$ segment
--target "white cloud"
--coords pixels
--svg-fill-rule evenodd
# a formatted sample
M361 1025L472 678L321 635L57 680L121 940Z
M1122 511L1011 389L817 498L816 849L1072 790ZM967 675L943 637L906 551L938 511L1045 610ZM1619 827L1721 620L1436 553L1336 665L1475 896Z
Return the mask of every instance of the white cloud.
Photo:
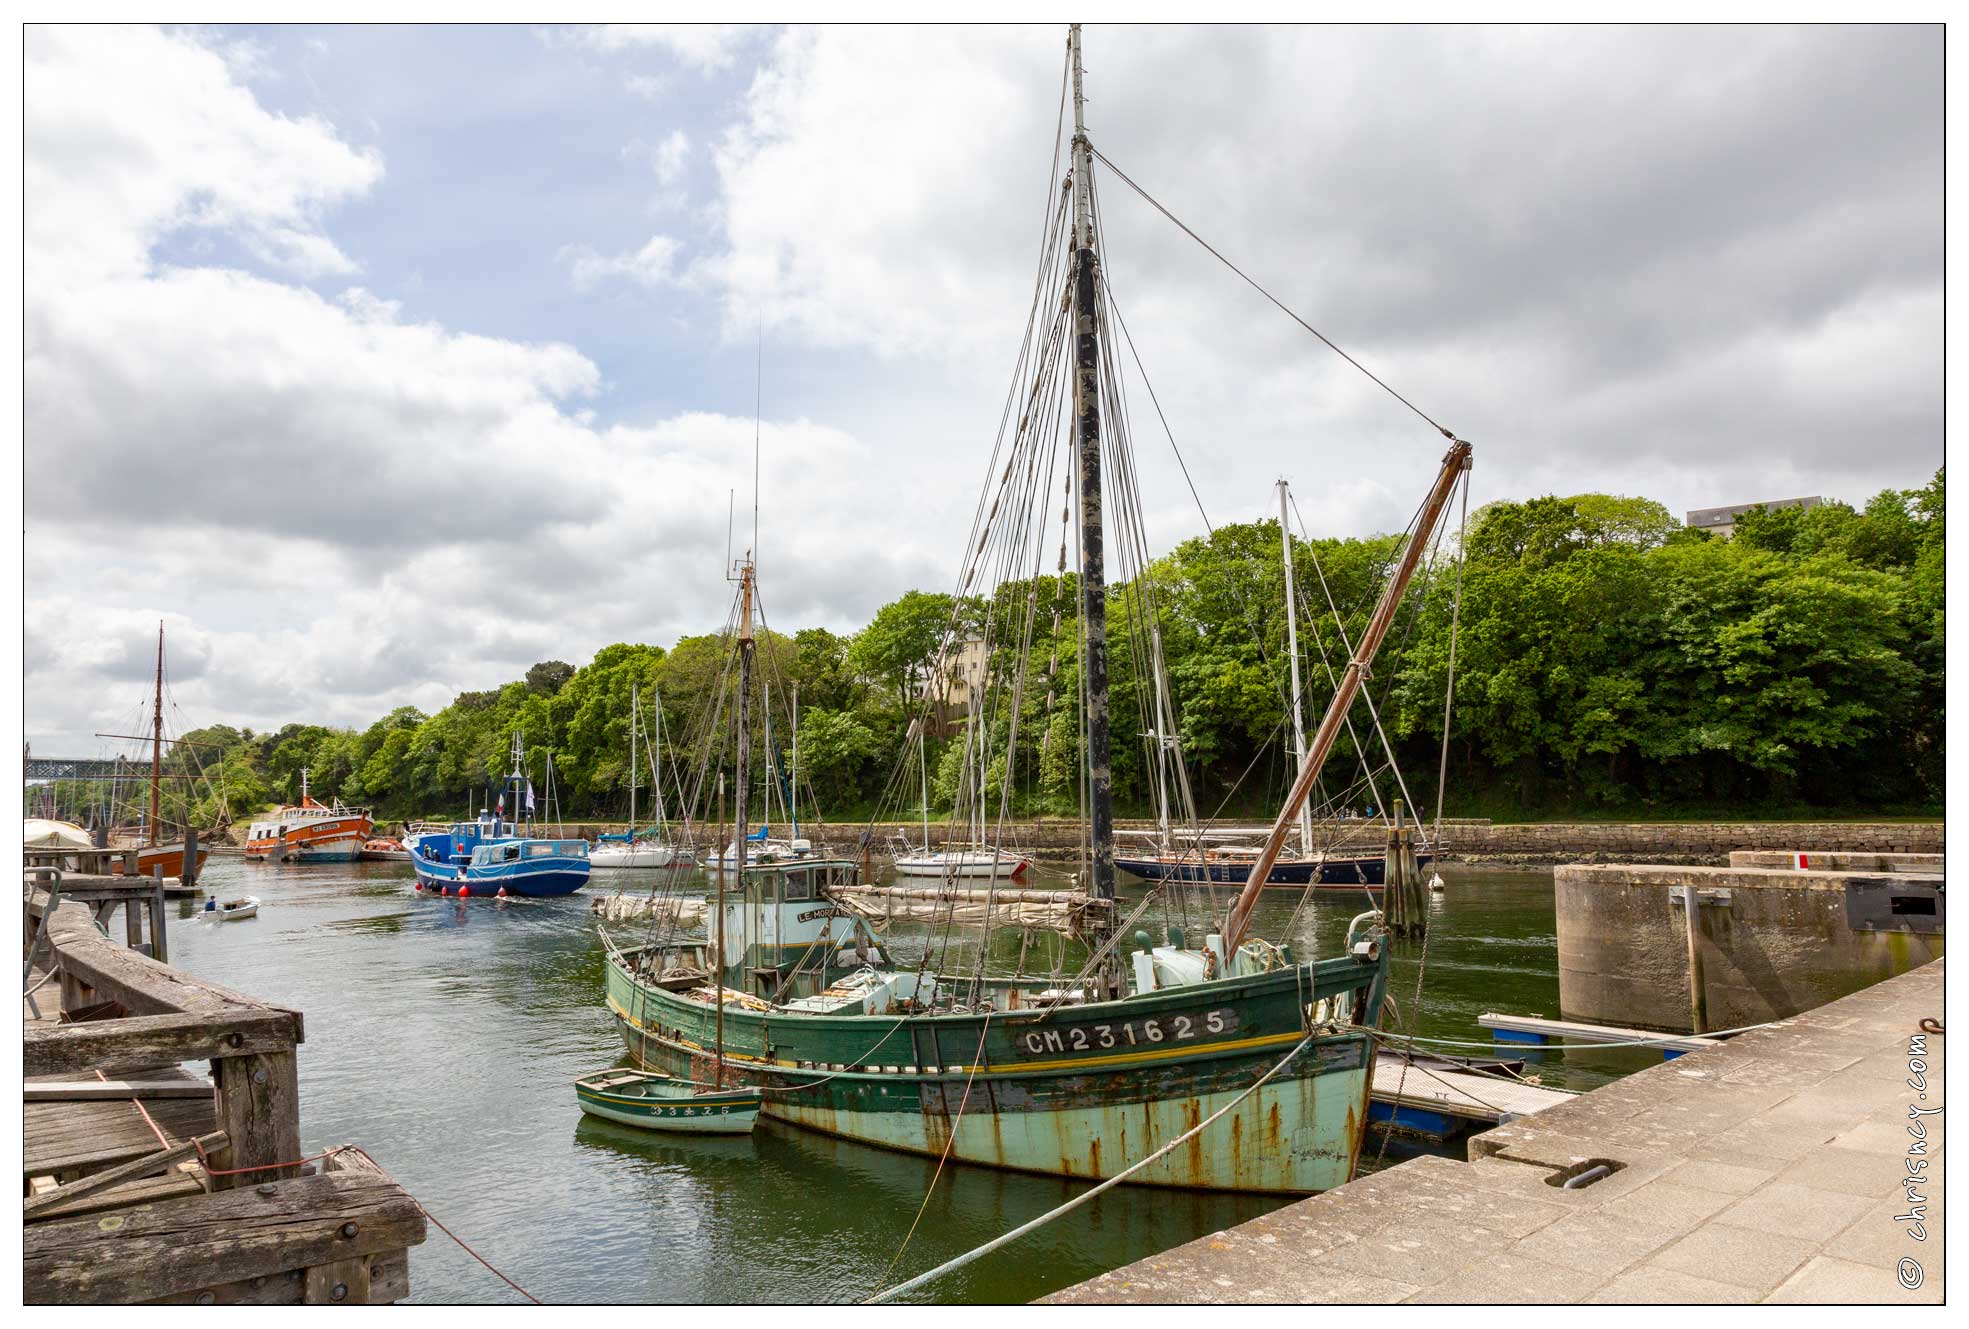
M681 129L674 129L649 152L651 166L659 187L668 187L675 184L680 177L687 162L691 146L689 136Z
M831 425L688 411L642 426L599 423L591 403L606 392L597 366L571 346L480 336L407 316L402 301L364 286L327 298L304 286L230 268L156 265L154 247L188 217L250 248L340 255L322 217L381 176L381 161L343 145L328 125L272 115L228 78L226 62L192 38L117 28L30 34L26 347L26 706L38 748L90 751L145 688L157 620L167 621L177 724L365 723L403 703L435 709L461 690L496 685L542 657L581 660L611 640L667 641L723 620L725 527L731 490L750 481L755 433L776 483L815 505L798 523L775 524L763 551L773 612L797 624L833 620L836 587L909 581L908 561L929 556L912 535L866 530L857 519L870 465L866 446ZM655 282L674 274L676 243L661 235L627 256L569 256L576 280ZM169 145L181 136L215 149L183 160Z
M648 288L674 284L678 279L676 260L681 247L677 240L658 233L638 249L613 255L602 255L585 245L566 245L557 252L557 259L568 268L570 280L575 289L584 292L611 281L621 280Z
M30 137L24 168L28 284L35 289L143 272L152 245L175 229L191 226L234 232L263 260L307 278L355 271L355 265L318 227L324 209L365 193L383 176L381 158L343 143L326 123L311 117L296 119L267 113L238 81L226 57L188 37L125 25L35 25L25 32L24 97Z
M662 75L634 74L624 79L624 88L632 95L648 101L658 101L668 94L671 84L670 78Z
M595 49L610 52L643 49L661 50L698 73L716 73L732 66L738 48L746 38L749 29L740 25L718 24L606 24L579 30L580 39Z

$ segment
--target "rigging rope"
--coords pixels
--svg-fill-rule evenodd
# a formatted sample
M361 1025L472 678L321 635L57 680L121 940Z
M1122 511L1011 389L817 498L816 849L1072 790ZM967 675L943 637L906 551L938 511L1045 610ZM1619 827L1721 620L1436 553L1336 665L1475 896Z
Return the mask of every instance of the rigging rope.
M1294 321L1442 435L1452 441L1458 441L1456 434L1435 420L1291 309L1178 218L1090 143L1090 151L1145 201Z

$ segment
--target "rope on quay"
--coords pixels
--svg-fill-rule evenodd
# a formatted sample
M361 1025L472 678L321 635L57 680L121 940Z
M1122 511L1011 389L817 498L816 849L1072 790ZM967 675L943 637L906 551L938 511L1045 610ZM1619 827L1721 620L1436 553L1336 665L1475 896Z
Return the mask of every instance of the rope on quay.
M866 1305L884 1304L969 1264L1072 1211L1162 1158L1203 1131L1262 1087L1304 1050L1324 1029L1309 1033L1278 1062L1229 1103L1193 1127L1133 1165L1057 1207L976 1248L902 1283L879 1291L864 1301Z
M361 1147L351 1144L334 1147L302 1159L239 1168L219 1169L212 1166L203 1146L195 1137L191 1142L199 1157L200 1165L209 1176L226 1176L300 1166L346 1152L357 1154L381 1171L381 1165ZM534 1304L543 1304L539 1299L488 1261L447 1227L414 1196L405 1189L404 1194L422 1215L469 1255ZM131 1102L163 1147L171 1148L168 1138L139 1099L133 1098ZM101 1070L96 1070L97 1078L106 1082L107 1078Z

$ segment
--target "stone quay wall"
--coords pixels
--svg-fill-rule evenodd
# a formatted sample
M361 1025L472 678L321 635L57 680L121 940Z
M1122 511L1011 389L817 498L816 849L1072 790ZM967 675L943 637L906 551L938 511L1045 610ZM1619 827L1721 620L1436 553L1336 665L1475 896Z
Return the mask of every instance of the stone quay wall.
M1945 847L1943 822L1585 822L1497 823L1483 819L1445 819L1440 829L1445 861L1547 863L1641 860L1724 865L1735 851L1844 853L1886 855L1940 855ZM920 841L923 832L920 820L893 820L881 822L802 822L802 835L839 853L856 853L864 832L872 832L872 848L879 857L897 840ZM1082 821L1048 818L1009 822L1004 831L1005 845L1044 859L1071 858L1085 839ZM1379 852L1385 841L1385 827L1373 820L1316 821L1315 842L1342 851ZM1121 847L1149 843L1136 834L1156 829L1151 819L1117 819ZM567 832L585 837L627 829L622 822L566 822ZM1261 841L1264 828L1251 820L1212 822L1215 828L1249 830L1245 843ZM966 828L932 819L929 832L935 841L966 837ZM400 825L391 821L378 825L378 834L392 834ZM697 839L708 843L716 830L699 826ZM775 823L776 835L788 828Z

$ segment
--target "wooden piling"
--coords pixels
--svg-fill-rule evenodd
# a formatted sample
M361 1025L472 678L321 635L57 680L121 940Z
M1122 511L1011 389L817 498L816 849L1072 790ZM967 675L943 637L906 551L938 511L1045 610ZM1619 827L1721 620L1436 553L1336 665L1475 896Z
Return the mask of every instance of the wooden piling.
M1413 827L1408 824L1402 801L1393 802L1394 819L1387 834L1384 861L1383 916L1390 933L1394 937L1422 936L1427 930L1427 913L1418 861L1413 842Z

